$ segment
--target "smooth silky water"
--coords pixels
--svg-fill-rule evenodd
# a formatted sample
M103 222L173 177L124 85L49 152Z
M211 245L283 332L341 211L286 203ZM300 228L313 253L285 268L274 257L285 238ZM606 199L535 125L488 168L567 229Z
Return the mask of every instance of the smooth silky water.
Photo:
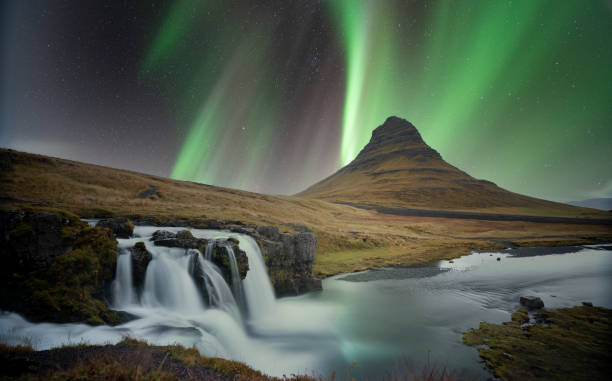
M222 231L190 229L195 237L213 239L237 238L248 256L250 269L245 280L228 285L209 260L211 246L203 253L174 248L156 247L149 240L154 231L162 229L175 232L185 228L135 227L134 238L118 240L119 254L116 279L112 286L113 308L135 314L139 318L117 327L71 324L29 323L16 314L7 312L0 315L0 333L2 341L12 344L31 342L36 349L45 349L65 344L94 344L115 343L128 336L159 345L180 344L189 347L195 346L202 354L239 360L272 375L305 373L326 376L333 371L343 375L352 362L351 376L375 379L408 365L415 371L427 364L442 366L469 376L481 375L484 371L475 349L461 344L461 333L485 321L497 323L509 320L521 295L536 295L543 299L547 308L575 306L584 301L611 308L612 255L609 247L583 247L568 249L545 249L551 255L539 255L543 249L471 254L450 262L442 261L425 266L378 270L333 277L323 281L324 291L289 298L275 299L262 256L255 241L249 236ZM144 287L140 294L132 287L130 254L126 249L143 240L154 257L147 269ZM207 299L201 295L189 271L193 260L199 260L208 294Z

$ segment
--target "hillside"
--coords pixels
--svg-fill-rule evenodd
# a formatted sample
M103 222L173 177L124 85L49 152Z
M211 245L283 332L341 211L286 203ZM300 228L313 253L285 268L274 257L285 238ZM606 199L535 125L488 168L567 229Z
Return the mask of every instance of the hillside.
M425 143L417 129L408 121L392 116L373 131L371 140L361 151L353 161L329 177L301 192L298 196L338 202L347 202L359 204L432 209L491 211L524 214L581 216L588 212L584 209L522 195L508 191L489 181L476 179L445 161L438 152Z
M454 257L476 249L501 248L509 244L525 246L534 245L546 246L584 243L599 240L612 241L612 232L609 225L551 224L517 221L490 221L391 215L312 198L266 195L165 178L62 159L2 149L0 153L0 208L55 208L69 211L85 218L123 216L133 219L148 217L170 224L199 225L218 220L225 223L239 222L250 225L276 225L283 231L295 231L297 224L313 229L318 239L315 273L321 276L386 265L400 265ZM607 212L568 207L590 217L610 217Z

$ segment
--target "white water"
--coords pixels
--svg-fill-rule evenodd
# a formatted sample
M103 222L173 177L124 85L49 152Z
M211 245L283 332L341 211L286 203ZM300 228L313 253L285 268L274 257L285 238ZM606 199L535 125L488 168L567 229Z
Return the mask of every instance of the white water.
M179 231L186 228L135 227L134 238L118 240L118 256L116 278L111 287L113 293L112 308L136 315L137 319L116 327L93 327L83 324L31 324L15 313L0 314L1 340L13 345L29 340L36 349L46 349L60 345L83 343L94 344L115 343L127 336L143 340L155 345L181 344L188 347L194 346L204 355L238 360L277 376L296 372L311 373L328 360L329 348L317 352L312 346L298 346L294 339L300 337L317 342L335 342L333 329L327 322L334 310L327 305L302 304L293 302L277 303L258 245L250 236L222 231L189 229L195 237L213 240L224 240L231 237L238 239L249 260L249 270L245 279L240 281L235 255L229 246L233 292L224 279L216 265L211 262L212 241L203 254L198 251L156 246L149 240L155 230ZM153 257L147 268L144 284L140 296L133 284L130 248L138 241L143 242ZM207 296L201 293L194 279L194 261L198 262ZM235 295L246 305L245 314L241 313ZM301 324L300 319L310 320L310 324Z
M242 284L248 312L241 314L229 286L206 256L183 250L155 247L148 239L158 227L136 227L135 238L119 240L119 252L124 253L138 241L143 241L154 257L147 271L143 292L138 299L131 285L130 254L119 254L114 306L136 315L138 319L116 327L69 324L29 323L15 313L0 313L0 341L13 345L28 341L38 350L68 344L93 344L116 343L126 335L158 345L179 343L188 347L195 346L202 354L239 360L272 375L299 373L328 375L333 370L343 375L349 364L356 360L351 376L381 379L404 356L415 363L415 369L428 362L446 365L450 369L463 369L472 377L487 378L475 349L461 344L461 333L486 321L497 323L508 320L521 295L539 295L549 308L574 306L586 300L610 308L612 297L609 287L612 277L612 252L595 248L576 249L573 253L528 257L512 257L508 253L474 254L450 262L443 261L424 267L384 270L331 278L324 281L324 292L276 300L257 244L251 237L227 232L191 229L194 236L211 239L236 238L249 257L249 272ZM209 297L203 299L190 272L194 257L200 262ZM175 232L184 228L162 228Z
M238 301L240 307L245 306L246 302L244 296L242 285L238 268L237 262L233 248L229 245L225 245L225 247L229 256L231 272L231 283L232 291L234 296Z
M118 255L117 262L116 276L115 277L116 281L112 285L112 289L114 297L114 302L117 306L128 305L136 302L136 296L132 287L121 287L126 284L132 285L132 269L131 252L124 250L120 250L121 254Z

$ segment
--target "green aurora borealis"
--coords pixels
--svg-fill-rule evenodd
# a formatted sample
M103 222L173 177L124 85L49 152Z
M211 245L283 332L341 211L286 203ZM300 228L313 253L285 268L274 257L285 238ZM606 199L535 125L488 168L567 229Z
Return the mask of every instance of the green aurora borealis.
M1 146L216 185L274 194L293 194L324 178L352 160L369 140L372 131L391 114L407 119L417 127L424 138L446 161L475 177L490 180L511 191L558 201L612 196L612 3L607 0L289 0L251 1L227 0L163 0L152 2L102 2L88 5L72 0L37 0L4 3Z
M341 97L341 126L325 126L326 130L340 129L340 140L333 155L325 153L335 169L350 162L368 141L371 131L390 115L397 115L414 122L430 145L439 151L447 161L477 177L491 180L511 190L537 196L558 199L578 197L563 189L569 180L582 184L583 192L612 192L609 148L612 141L612 87L610 69L612 50L607 39L612 33L611 12L602 1L463 1L409 2L337 0L324 2L322 10L341 49L340 64L344 66L343 89L335 96ZM177 101L185 114L180 117L189 128L171 174L175 178L255 190L274 148L277 118L283 111L282 93L274 85L276 63L270 61L270 51L276 32L267 16L259 14L257 23L237 24L241 18L229 20L229 27L211 32L222 58L190 53L183 59L194 60L193 73L179 75ZM205 18L195 20L187 14L218 16L222 3L181 0L172 7L143 63L145 68L164 66L163 56L175 54L176 45L187 45L193 30L213 22ZM295 192L314 180L328 175L306 157L294 171L309 180L280 190ZM246 157L235 160L235 150L248 150ZM203 103L195 104L188 98L194 96ZM302 152L321 154L315 149ZM245 134L241 124L250 126ZM211 69L218 74L210 78Z

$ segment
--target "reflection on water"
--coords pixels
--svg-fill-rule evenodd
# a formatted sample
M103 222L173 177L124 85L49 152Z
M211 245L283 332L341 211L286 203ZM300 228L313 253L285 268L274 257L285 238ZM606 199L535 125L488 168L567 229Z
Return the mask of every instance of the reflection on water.
M403 357L416 369L430 362L471 375L478 375L485 372L475 350L461 343L461 333L485 321L497 323L509 320L511 312L517 308L520 295L533 295L541 297L547 308L569 307L588 301L612 309L612 257L610 247L583 247L570 249L541 249L472 254L452 261L442 261L427 266L387 269L337 276L324 281L324 291L291 298L284 298L266 306L254 319L248 319L241 324L219 309L210 309L190 316L165 309L139 309L135 307L129 310L142 318L117 327L93 327L75 324L30 324L15 314L0 315L0 333L4 340L14 344L24 337L29 337L38 348L46 348L68 342L76 343L82 340L91 343L117 342L125 334L157 344L180 343L187 346L195 346L208 355L213 347L217 355L242 360L264 371L277 375L306 372L327 375L334 369L341 375L354 360L356 365L351 372L351 376L375 379L392 370ZM244 289L248 294L257 291Z

